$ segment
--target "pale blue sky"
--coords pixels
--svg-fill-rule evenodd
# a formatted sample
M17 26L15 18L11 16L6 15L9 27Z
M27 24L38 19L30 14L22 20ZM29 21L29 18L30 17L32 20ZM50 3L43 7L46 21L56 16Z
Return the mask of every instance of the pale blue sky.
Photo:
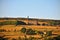
M47 19L45 18L54 19L59 19L60 21L60 0L0 0L0 17L9 17L7 16L14 17L26 17L27 16L36 18L40 18L43 19L41 18Z

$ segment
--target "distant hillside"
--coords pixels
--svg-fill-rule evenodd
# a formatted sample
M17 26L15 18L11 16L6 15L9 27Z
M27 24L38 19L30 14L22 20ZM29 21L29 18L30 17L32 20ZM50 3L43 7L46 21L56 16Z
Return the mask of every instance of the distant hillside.
M60 20L47 19L43 19L31 18L0 18L0 25L4 24L7 25L5 24L10 24L23 25L38 25L49 26L47 25L51 26L55 26L59 25L60 27ZM2 22L4 23L1 23Z

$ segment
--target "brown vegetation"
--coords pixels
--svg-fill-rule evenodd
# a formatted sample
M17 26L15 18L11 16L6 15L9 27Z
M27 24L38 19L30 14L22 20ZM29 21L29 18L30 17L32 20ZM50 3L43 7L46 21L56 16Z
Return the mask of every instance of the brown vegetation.
M5 20L1 19L0 20L1 20L0 23L0 39L3 40L3 39L7 40L9 39L10 40L48 40L49 37L51 40L55 40L53 38L59 35L60 35L60 21L53 20L55 21L49 20L48 21L44 20L32 19L22 19L24 18L18 20L14 19L13 20L11 19L3 19ZM3 20L3 21L2 22L2 20ZM8 39L6 39L6 38L7 38Z

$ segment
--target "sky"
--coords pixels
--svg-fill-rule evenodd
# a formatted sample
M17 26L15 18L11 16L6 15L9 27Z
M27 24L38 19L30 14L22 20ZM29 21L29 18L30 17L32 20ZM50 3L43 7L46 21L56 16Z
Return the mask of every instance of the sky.
M25 17L29 16L30 18L34 18L47 19L53 19L60 20L60 0L0 0L0 17Z

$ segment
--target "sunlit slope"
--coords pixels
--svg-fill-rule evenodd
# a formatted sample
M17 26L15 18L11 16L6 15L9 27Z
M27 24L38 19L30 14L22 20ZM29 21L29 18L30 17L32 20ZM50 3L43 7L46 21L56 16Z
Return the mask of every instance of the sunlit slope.
M57 34L57 35L60 35L60 27L59 26L18 25L17 27L16 25L3 25L3 26L0 26L0 29L3 29L6 30L6 32L0 32L0 37L2 33L2 35L5 35L5 38L11 38L12 39L12 38L15 38L18 39L18 37L25 38L25 35L27 36L28 39L31 36L36 38L41 38L41 35L38 35L38 34L37 35L27 35L28 34L22 33L20 30L24 27L25 27L26 29L29 29L30 28L36 31L43 31L44 32L46 29L47 31L52 31L53 34ZM54 37L54 36L51 36L51 37ZM55 35L56 36L56 35Z
M52 33L55 33L60 34L60 27L58 26L42 26L32 25L28 26L30 25L17 25L19 26L11 25L5 25L1 27L0 28L1 29L5 29L8 33L8 31L12 32L16 31L16 32L20 31L22 27L24 27L28 29L29 28L33 29L34 30L42 31L46 30L49 31L50 30L54 32Z

